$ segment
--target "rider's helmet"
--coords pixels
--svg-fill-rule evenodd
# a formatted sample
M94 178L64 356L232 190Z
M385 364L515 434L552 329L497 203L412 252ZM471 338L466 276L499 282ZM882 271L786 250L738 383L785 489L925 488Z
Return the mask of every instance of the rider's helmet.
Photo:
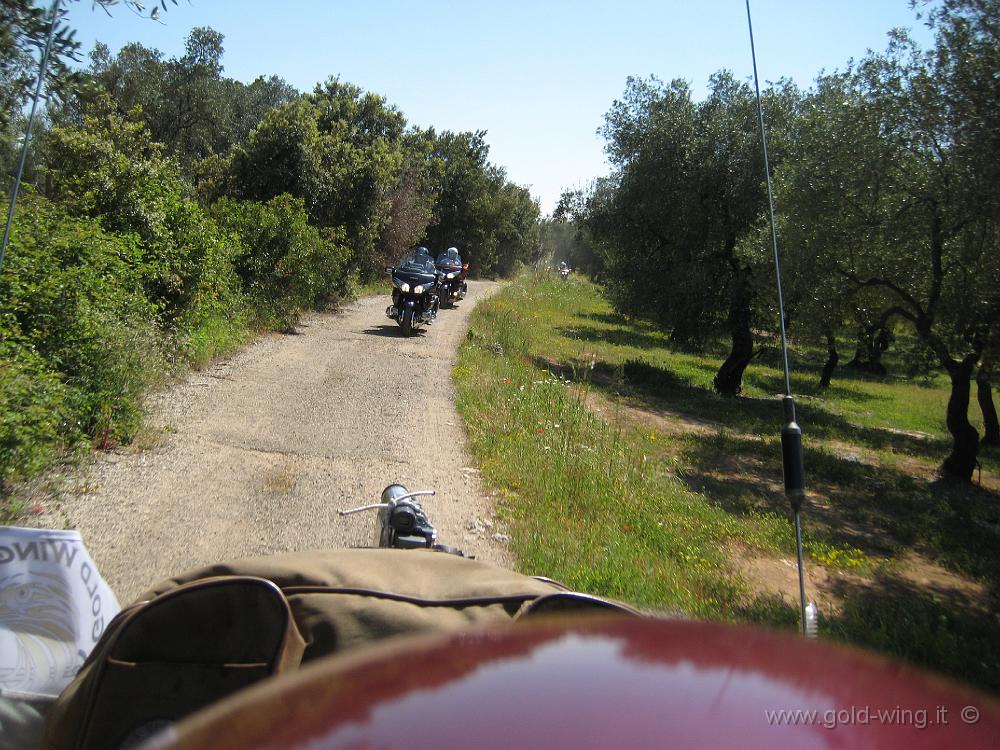
M416 248L415 254L422 256L428 256L431 254L426 246L420 246Z

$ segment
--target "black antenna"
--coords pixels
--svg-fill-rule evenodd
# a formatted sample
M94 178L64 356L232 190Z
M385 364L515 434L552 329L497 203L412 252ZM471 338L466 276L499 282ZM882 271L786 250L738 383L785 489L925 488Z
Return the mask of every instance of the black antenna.
M785 385L785 393L783 397L784 424L781 431L781 438L785 494L791 505L794 516L798 569L801 625L803 634L808 634L804 574L803 548L801 526L801 508L805 495L805 482L801 435L801 430L796 421L795 404L792 393L779 251L778 247L772 186L756 59L749 0L746 0L747 17L749 30L758 116L766 179L777 289Z

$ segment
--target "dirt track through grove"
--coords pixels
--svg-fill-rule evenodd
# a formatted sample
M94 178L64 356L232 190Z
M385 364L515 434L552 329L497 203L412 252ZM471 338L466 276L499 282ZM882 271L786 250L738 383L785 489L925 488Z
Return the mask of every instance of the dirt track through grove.
M147 451L124 450L98 454L90 468L83 493L68 497L61 509L66 526L79 529L99 568L124 606L156 581L191 567L229 559L305 549L367 545L372 536L373 514L339 518L337 509L373 503L387 484L398 481L411 489L436 489L424 504L442 540L493 563L509 565L506 542L494 540L492 505L482 489L468 453L464 430L455 408L451 371L474 304L495 289L494 283L473 282L467 299L454 309L441 311L435 323L409 339L384 314L388 296L363 298L337 313L307 317L293 334L273 334L150 399L150 430L161 435Z

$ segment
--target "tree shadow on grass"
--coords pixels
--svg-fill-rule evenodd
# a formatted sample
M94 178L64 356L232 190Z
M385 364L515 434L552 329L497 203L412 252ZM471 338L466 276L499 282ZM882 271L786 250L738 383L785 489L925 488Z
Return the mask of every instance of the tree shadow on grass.
M649 350L668 347L667 338L650 324L636 323L617 313L586 313L575 316L580 320L593 320L614 328L599 328L591 326L566 326L556 329L563 338ZM818 385L823 363L799 361L793 367L794 388L799 395L833 398L859 404L889 401L891 398L836 384L839 381L887 383L904 379L876 375L849 368L841 367L836 371L834 383L824 389ZM764 392L780 393L784 390L783 375L779 372L769 372L758 369L750 369L744 375L744 383ZM764 347L759 351L768 357L754 359L780 372L782 366L780 351L773 347ZM699 370L707 376L706 382L711 382L718 370L718 366L693 361L685 364L686 368ZM721 364L726 355L725 351L713 352ZM646 330L638 330L641 325Z
M989 601L980 601L957 590L925 584L919 586L899 576L884 574L862 584L840 579L835 583L834 592L843 602L842 610L828 619L825 631L832 637L867 647L996 691L1000 690L1000 630Z
M588 313L578 313L575 317L582 320L592 320L606 325L617 326L623 328L633 328L637 326L648 326L652 328L651 324L630 319L620 313L612 312L608 313L598 312L592 312Z
M823 451L806 451L807 500L802 513L808 526L836 544L845 544L875 556L892 556L901 548L912 548L968 575L1000 585L1000 495L987 489L943 481L925 482L892 468L869 465ZM790 511L782 491L781 447L777 440L765 441L729 434L687 438L682 456L686 466L679 476L691 489L702 493L727 512L742 515L761 510L784 514Z
M824 389L819 386L820 368L800 367L793 371L793 388L797 395L845 401L861 404L889 401L890 397L876 394L834 383ZM749 370L744 375L744 383L766 393L779 393L785 390L783 374ZM813 374L814 370L815 377L809 380L803 379L803 373Z
M777 482L768 482L762 478L737 477L721 475L716 471L686 470L678 475L685 485L708 498L711 503L734 515L743 516L764 512L790 516L790 507L780 488L781 470L779 465L771 477ZM870 526L867 521L849 519L849 509L833 505L834 510L815 507L807 501L804 512L810 530L820 531L823 539L838 546L845 545L862 551L869 556L886 557L896 553L901 542L883 528Z
M600 387L615 389L619 393L639 400L654 408L659 404L683 416L702 421L708 420L733 431L764 435L777 434L782 423L782 407L778 398L723 397L707 389L694 385L667 369L637 360L629 360L620 369L599 361L595 364L593 382ZM838 415L830 413L815 403L799 403L797 407L797 418L807 439L812 436L854 443L876 450L891 450L936 462L947 456L949 441L937 438L924 438L882 428L855 425Z
M832 384L824 389L819 388L818 383L812 388L804 388L801 392L806 395L841 400L861 404L876 402L886 402L891 400L889 396L878 395L842 386Z
M568 339L586 341L596 343L604 343L612 345L642 349L662 348L665 342L662 338L650 333L645 333L626 328L599 328L591 326L574 327L561 327L556 329L559 334Z
M782 422L782 407L779 398L724 397L665 368L640 360L630 360L619 366L600 360L593 362L576 362L568 365L556 363L543 357L536 357L532 360L534 365L567 377L584 377L596 387L632 399L651 411L666 411L697 422L708 422L734 431L765 435L776 434ZM940 439L924 439L899 432L856 425L813 404L797 404L798 421L808 435L861 442L874 449L891 449L936 460L946 455L948 442ZM692 362L690 368L714 374L714 367Z
M984 600L955 589L927 584L919 585L892 573L881 573L872 579L838 578L833 580L830 593L839 601L838 611L820 611L819 628L821 637L842 641L958 679L995 692L1000 691L1000 628L990 610L996 606L996 598ZM774 594L762 594L738 609L740 619L752 623L791 629L799 627L798 604Z

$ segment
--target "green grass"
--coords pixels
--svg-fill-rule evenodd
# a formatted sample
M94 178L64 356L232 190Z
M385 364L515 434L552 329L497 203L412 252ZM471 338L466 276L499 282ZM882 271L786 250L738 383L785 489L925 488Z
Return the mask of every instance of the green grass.
M205 316L194 325L182 337L179 347L186 364L198 369L204 368L217 358L231 354L238 350L254 337L256 332L251 328L246 317L242 315L229 316L221 314L210 314Z
M500 492L500 512L510 524L521 570L555 576L573 587L659 610L682 612L699 617L794 627L797 613L790 601L759 589L743 576L736 553L767 558L794 557L793 534L781 490L779 372L762 356L747 370L742 398L721 398L710 390L720 356L673 351L663 333L615 314L594 285L579 280L567 283L527 275L477 307L455 371L460 407L485 480ZM948 438L943 421L948 392L943 378L924 385L896 379L840 378L825 392L816 388L819 364L796 352L794 389L802 394L800 416L806 435L806 464L812 499L803 516L808 563L835 572L838 607L823 618L824 634L885 651L993 689L1000 689L1000 648L995 617L1000 566L999 499L995 492L932 483L925 477L947 452ZM899 574L899 560L910 551L985 587L977 597L920 587ZM997 475L997 455L983 458L985 476ZM598 395L608 407L600 418L587 403ZM629 409L638 407L649 418L637 419ZM697 422L697 430L670 427Z
M359 282L353 286L350 291L349 298L354 299L367 296L374 296L387 295L391 293L392 287L389 276L385 275L364 283Z
M501 511L513 528L516 551L524 569L555 576L570 585L652 607L666 607L713 617L732 617L746 586L727 575L726 557L717 542L734 536L736 523L763 548L776 549L781 536L778 520L766 517L738 522L721 510L705 503L675 479L658 473L642 450L642 439L602 422L588 411L577 392L562 381L497 352L504 343L467 343L456 371L461 393L459 402L484 473L506 498ZM476 317L498 320L494 302L482 303ZM509 345L517 327L498 338Z

